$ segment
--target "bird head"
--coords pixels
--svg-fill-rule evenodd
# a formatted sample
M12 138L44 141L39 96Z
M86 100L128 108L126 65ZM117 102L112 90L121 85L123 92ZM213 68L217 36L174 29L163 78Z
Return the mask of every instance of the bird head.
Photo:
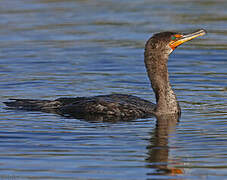
M180 45L199 36L205 35L206 33L206 31L202 29L201 29L191 33L185 34L174 32L163 32L155 34L149 39L147 43L148 48L148 52L150 49L152 52L153 53L158 52L156 53L160 53L164 55L168 55Z

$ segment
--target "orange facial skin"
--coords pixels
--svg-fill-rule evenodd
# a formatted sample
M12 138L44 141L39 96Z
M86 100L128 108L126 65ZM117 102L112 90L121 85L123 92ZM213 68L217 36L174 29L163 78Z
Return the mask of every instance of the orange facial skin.
M175 39L170 42L169 45L173 50L177 47L185 42L186 42L195 38L199 36L202 36L206 34L206 31L202 29L200 30L199 30L195 32L188 34L184 35L180 34L176 34L174 35Z

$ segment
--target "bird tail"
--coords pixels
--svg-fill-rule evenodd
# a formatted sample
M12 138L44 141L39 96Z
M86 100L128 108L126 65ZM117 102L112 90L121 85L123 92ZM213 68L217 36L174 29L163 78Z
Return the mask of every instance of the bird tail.
M49 111L55 109L59 107L59 102L57 101L44 100L26 99L8 99L11 101L6 102L2 102L5 104L10 108L25 110L32 111Z

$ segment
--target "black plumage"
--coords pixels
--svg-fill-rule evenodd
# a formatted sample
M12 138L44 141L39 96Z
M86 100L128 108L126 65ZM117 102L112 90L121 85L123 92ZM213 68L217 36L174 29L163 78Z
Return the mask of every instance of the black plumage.
M168 57L176 47L185 42L194 38L205 34L205 30L199 30L193 33L184 35L185 34L170 32L164 32L156 34L149 39L146 44L145 47L144 59L147 71L151 84L156 96L156 104L132 95L119 94L103 95L91 97L61 98L54 100L44 100L22 99L10 99L12 101L4 102L8 107L31 111L39 111L51 113L55 113L80 119L97 120L129 120L139 118L145 118L153 115L168 114L180 114L180 107L177 101L176 96L170 84L167 66Z

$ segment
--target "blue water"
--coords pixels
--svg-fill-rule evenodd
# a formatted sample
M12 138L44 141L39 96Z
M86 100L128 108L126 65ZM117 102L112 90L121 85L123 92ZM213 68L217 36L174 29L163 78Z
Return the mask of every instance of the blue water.
M155 118L139 119L129 122L88 122L83 120L69 119L58 115L39 112L30 112L5 109L5 105L1 104L0 112L0 179L122 179L227 179L227 62L227 1L222 0L198 1L163 0L159 1L146 0L142 1L98 0L76 0L22 0L18 1L0 1L0 102L11 98L55 99L61 97L88 96L113 93L119 93L132 94L150 100L155 101L145 70L143 59L144 45L146 40L154 33L162 31L173 31L188 32L203 28L209 31L207 35L189 42L176 49L169 59L169 67L170 77L182 109L181 122L158 125Z

